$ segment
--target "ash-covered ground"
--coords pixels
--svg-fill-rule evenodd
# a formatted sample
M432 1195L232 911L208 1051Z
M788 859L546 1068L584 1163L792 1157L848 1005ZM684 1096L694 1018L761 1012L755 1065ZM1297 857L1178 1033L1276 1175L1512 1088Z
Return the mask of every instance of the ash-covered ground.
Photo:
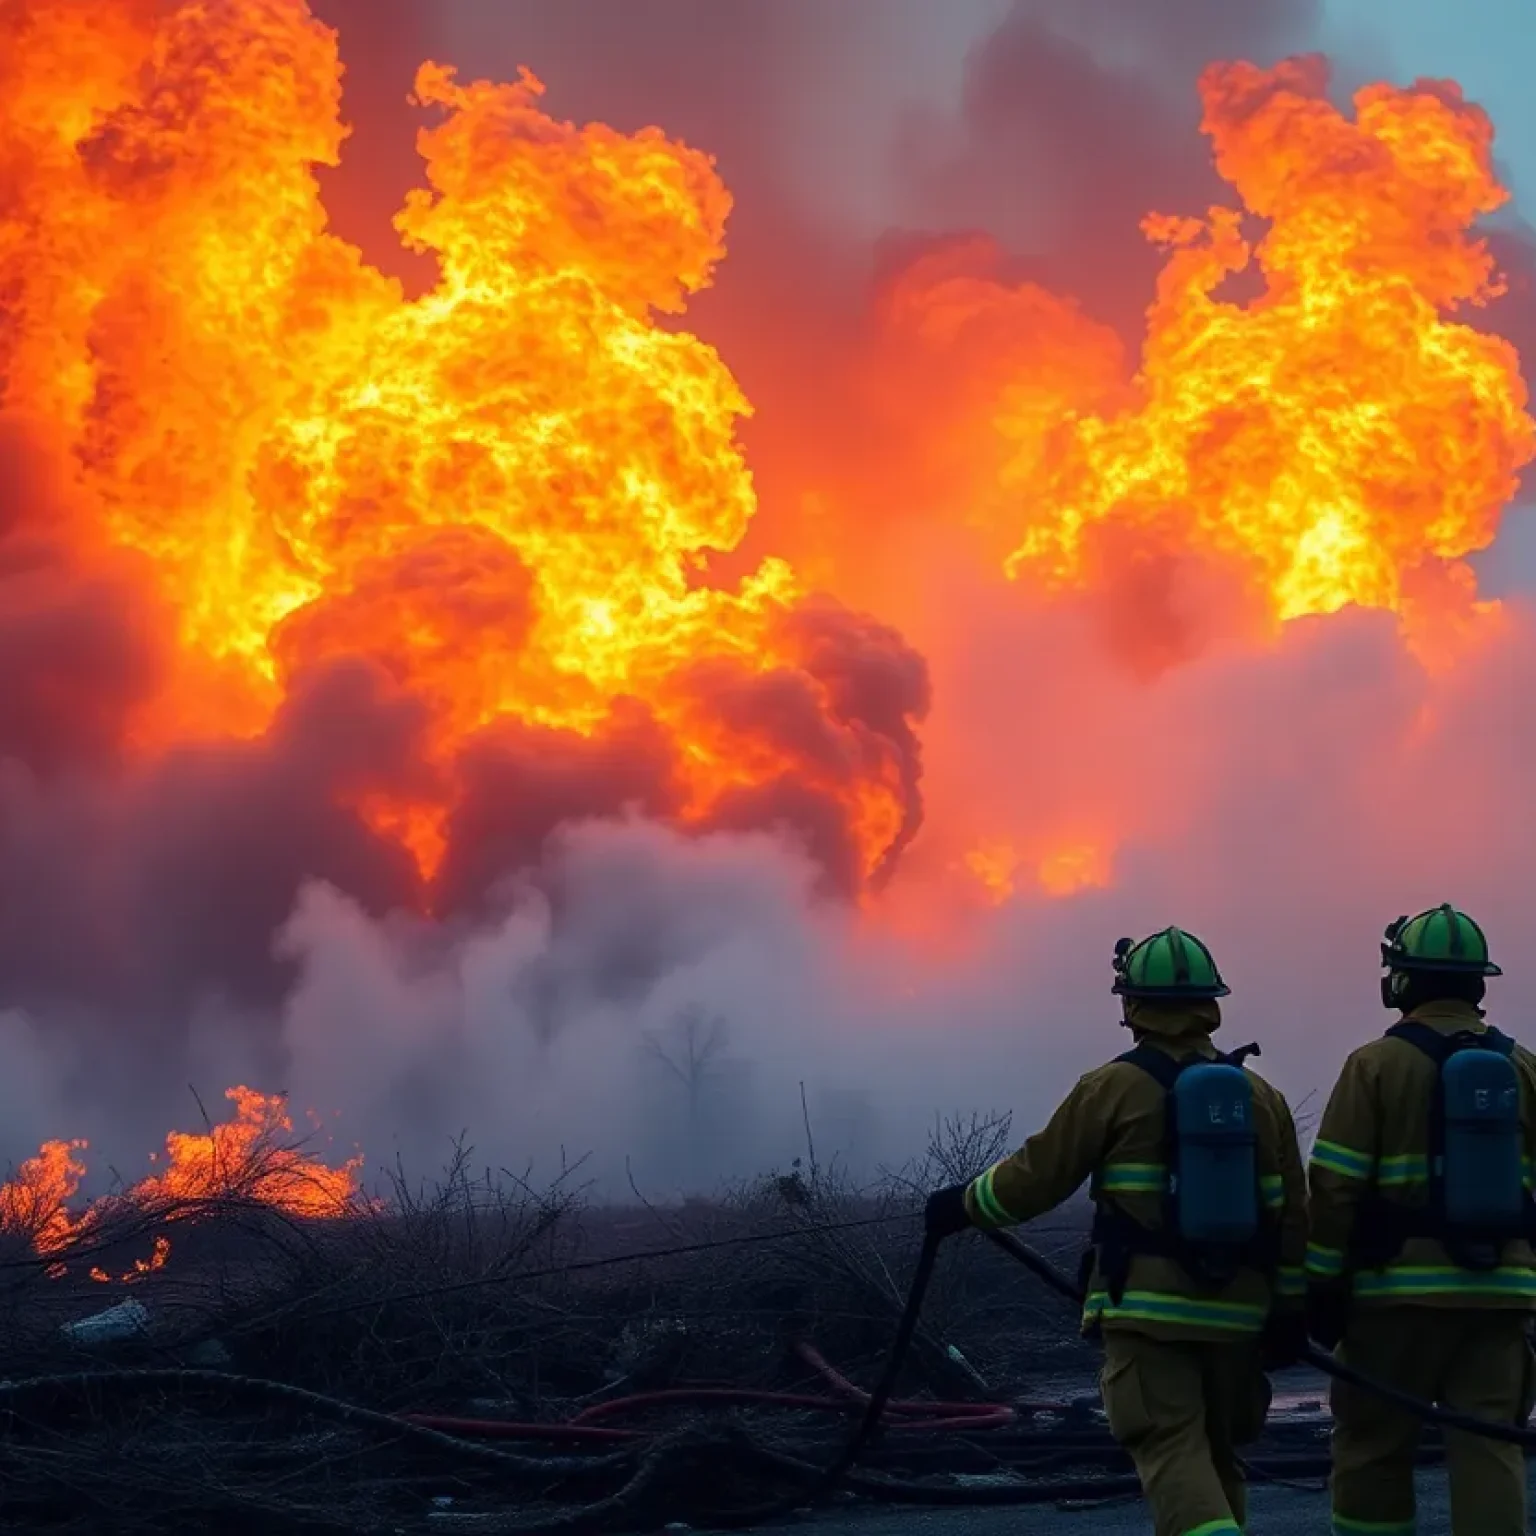
M295 1219L247 1197L238 1181L218 1199L147 1211L125 1203L43 1254L19 1231L0 1255L0 1517L6 1529L67 1532L594 1533L752 1525L814 1505L817 1528L878 1536L886 1529L989 1532L1004 1518L1044 1531L1142 1529L1133 1476L1098 1410L1096 1348L1078 1337L1076 1311L988 1243L963 1237L943 1249L890 1415L837 1495L812 1498L819 1472L837 1460L889 1353L919 1249L921 1193L991 1154L976 1122L911 1167L864 1188L816 1165L771 1174L709 1199L618 1207L588 1203L574 1176L543 1188L455 1163L429 1188L398 1181L389 1199L325 1221ZM1260 1480L1280 1481L1256 1506L1278 1519L1319 1510L1327 1444L1320 1383L1303 1375L1277 1383L1277 1415L1253 1456ZM1084 1242L1082 1209L1031 1227L1028 1238L1070 1273ZM133 1260L169 1236L164 1266L139 1274ZM1005 1497L1011 1508L978 1514L958 1506Z
M621 1207L588 1205L574 1180L539 1189L457 1164L429 1189L398 1183L388 1202L324 1222L291 1218L231 1188L217 1200L146 1211L127 1203L39 1254L38 1235L12 1232L0 1266L0 1509L7 1529L91 1531L631 1530L680 1521L699 1526L793 1496L839 1452L890 1347L920 1243L919 1192L946 1174L933 1160L864 1189L816 1167L773 1174L707 1201ZM884 1498L906 1481L931 1488L1016 1465L1034 1479L1123 1477L1126 1470L1093 1412L1095 1352L1078 1338L1073 1312L986 1244L962 1240L942 1255L898 1394L916 1404L1000 1405L989 1428L953 1421L943 1431L883 1432L859 1468L869 1495ZM1076 1216L1034 1234L1068 1268L1081 1242ZM134 1261L169 1236L165 1265L140 1275Z

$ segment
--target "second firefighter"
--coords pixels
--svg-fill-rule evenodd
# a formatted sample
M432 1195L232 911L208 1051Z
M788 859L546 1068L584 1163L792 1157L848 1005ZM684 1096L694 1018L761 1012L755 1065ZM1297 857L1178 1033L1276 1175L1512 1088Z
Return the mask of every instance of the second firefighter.
M1210 1038L1221 1023L1220 999L1229 993L1204 943L1175 927L1135 943L1121 939L1114 956L1114 985L1134 1048L1082 1077L1042 1131L973 1181L936 1192L928 1203L928 1227L934 1235L1025 1223L1064 1203L1086 1180L1095 1211L1082 1331L1103 1338L1102 1394L1111 1431L1131 1455L1150 1503L1157 1536L1238 1536L1246 1517L1246 1492L1236 1449L1259 1436L1269 1407L1266 1369L1292 1363L1304 1343L1302 1268L1306 1244L1306 1188L1294 1124L1284 1097L1243 1064L1250 1049L1224 1056Z

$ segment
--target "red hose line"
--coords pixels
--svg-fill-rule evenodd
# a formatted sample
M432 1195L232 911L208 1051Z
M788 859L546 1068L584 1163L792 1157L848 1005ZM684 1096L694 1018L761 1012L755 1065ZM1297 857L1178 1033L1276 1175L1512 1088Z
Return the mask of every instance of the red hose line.
M864 1405L861 1400L728 1387L684 1387L636 1394L593 1405L569 1421L574 1425L585 1425L620 1414L652 1407L710 1403L725 1406L766 1406L846 1414L855 1412ZM891 1413L923 1419L980 1418L1005 1414L1013 1418L1013 1409L1005 1405L908 1402L888 1404Z
M657 1406L708 1403L748 1407L766 1406L846 1414L858 1411L862 1405L857 1401L748 1389L726 1388L677 1388L630 1396L595 1405L569 1422L574 1426L585 1426L616 1413ZM909 1402L899 1405L904 1411L903 1416L885 1424L887 1431L942 1431L998 1427L1015 1422L1016 1412L1006 1405L925 1403Z
M462 1436L491 1439L517 1439L610 1444L650 1439L650 1432L603 1427L575 1421L564 1423L537 1423L416 1413L398 1415L405 1422ZM673 1404L726 1400L738 1406L773 1406L845 1413L855 1412L859 1405L830 1399L739 1389L678 1389L644 1395L644 1406L661 1400ZM934 1418L912 1417L885 1424L887 1432L950 1432L963 1433L1007 1427L1016 1421L1013 1409L992 1407L986 1412ZM636 1406L633 1399L614 1400L624 1406Z
M859 1404L821 1396L732 1387L683 1387L652 1391L609 1400L587 1408L570 1421L574 1425L589 1424L598 1419L650 1407L696 1403L711 1403L726 1406L768 1406L840 1413L853 1413Z
M882 1428L885 1432L965 1433L1010 1427L1016 1423L1017 1415L1011 1407L995 1407L987 1413L932 1419L918 1418L902 1421L883 1423Z
M778 1408L841 1414L854 1414L869 1403L869 1395L839 1373L809 1341L796 1344L796 1353L826 1381L836 1397L732 1387L680 1387L627 1395L590 1406L565 1423L547 1424L414 1413L399 1415L407 1422L466 1436L612 1444L647 1439L650 1432L599 1426L595 1421L650 1408L705 1405ZM1016 1408L1007 1404L913 1400L894 1400L886 1404L886 1431L965 1433L1006 1427L1016 1422L1020 1412L1060 1409L1060 1403L1023 1404Z
M477 1419L419 1413L398 1414L402 1421L452 1434L489 1439L527 1439L609 1444L630 1442L651 1438L646 1432L611 1428L589 1427L569 1423L563 1424L532 1423L490 1419Z
M886 1412L893 1414L917 1414L942 1421L975 1419L1008 1423L1018 1416L1013 1407L1006 1404L904 1400L894 1400L886 1404ZM807 1341L798 1341L794 1349L801 1359L824 1378L832 1389L852 1401L862 1404L869 1402L869 1395L837 1371L813 1344Z

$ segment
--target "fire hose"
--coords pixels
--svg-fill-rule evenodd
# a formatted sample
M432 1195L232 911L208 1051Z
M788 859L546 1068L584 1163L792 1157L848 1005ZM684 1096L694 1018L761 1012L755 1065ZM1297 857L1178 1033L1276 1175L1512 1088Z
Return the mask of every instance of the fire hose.
M711 1517L710 1524L725 1528L741 1528L783 1517L808 1504L814 1504L838 1489L850 1474L869 1440L879 1427L912 1343L938 1254L939 1238L926 1233L908 1293L887 1360L855 1429L838 1458L816 1473L809 1487L803 1487L788 1496L753 1508L720 1513Z
M720 1525L739 1528L782 1516L827 1496L843 1483L880 1423L911 1344L937 1255L938 1240L929 1234L925 1239L890 1354L860 1422L840 1455L805 1487L788 1497L756 1509L721 1515ZM1536 1450L1536 1431L1520 1425L1498 1423L1414 1397L1361 1372L1313 1344L1306 1345L1302 1358L1316 1369L1389 1402L1428 1423ZM1053 1291L1079 1307L1084 1300L1081 1288L1042 1254L1008 1232L990 1231L985 1234L995 1245L1034 1274ZM963 1495L953 1501L998 1504L1037 1502L1038 1490L1025 1486L954 1491ZM984 1491L985 1499L973 1498Z
M992 1428L1015 1417L1014 1411L999 1404L944 1404L895 1400L895 1386L907 1359L936 1262L939 1240L927 1235L921 1249L895 1335L876 1385L866 1396L835 1373L815 1352L801 1348L802 1356L845 1393L861 1397L864 1409L842 1451L824 1468L777 1451L759 1450L763 1464L793 1475L798 1486L787 1496L748 1508L712 1511L698 1516L716 1529L740 1528L766 1523L817 1503L844 1486L870 1497L934 1505L1003 1505L1039 1503L1044 1498L1112 1496L1135 1488L1135 1478L1085 1479L1068 1487L1060 1483L944 1488L855 1473L856 1465L878 1430L896 1428L969 1431ZM412 1423L454 1433L490 1435L536 1431L553 1437L610 1441L643 1438L637 1433L593 1423L625 1408L691 1402L815 1408L842 1407L807 1395L724 1388L683 1388L644 1394L594 1406L566 1425L527 1426L410 1415ZM1374 1395L1430 1424L1536 1450L1536 1429L1495 1422L1417 1398L1363 1373L1311 1343L1300 1358L1324 1374ZM1084 1298L1080 1287L1044 1255L1008 1232L990 1231L984 1236L1064 1299L1080 1307Z

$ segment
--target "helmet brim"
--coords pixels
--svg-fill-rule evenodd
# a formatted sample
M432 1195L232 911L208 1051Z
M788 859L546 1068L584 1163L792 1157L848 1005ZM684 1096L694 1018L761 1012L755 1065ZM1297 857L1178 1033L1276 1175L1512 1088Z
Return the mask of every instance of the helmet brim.
M1420 974L1427 973L1438 973L1452 975L1470 975L1488 978L1503 975L1502 969L1490 961L1455 961L1419 957L1390 953L1387 946L1383 946L1382 964L1390 971Z
M1438 971L1443 975L1504 975L1504 971L1489 960L1441 960L1423 955L1404 954L1390 945L1381 945L1381 963L1390 971L1411 971L1415 972Z
M1127 982L1117 981L1112 986L1112 994L1135 999L1153 1001L1216 1000L1230 995L1230 988L1224 984L1209 986L1190 986L1160 988L1137 986Z

